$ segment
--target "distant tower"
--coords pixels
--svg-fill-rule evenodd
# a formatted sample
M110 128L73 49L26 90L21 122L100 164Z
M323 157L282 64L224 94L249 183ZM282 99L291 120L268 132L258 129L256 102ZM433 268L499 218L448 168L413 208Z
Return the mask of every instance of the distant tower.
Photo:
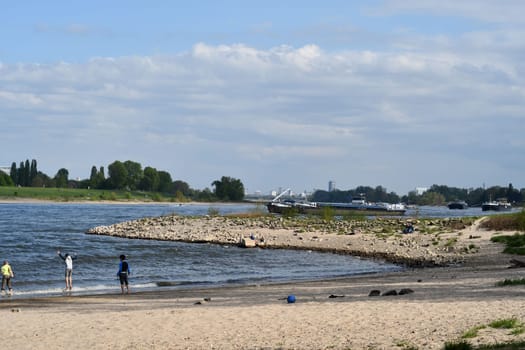
M328 184L328 191L331 192L335 191L336 190L336 186L335 181L331 180L330 180Z

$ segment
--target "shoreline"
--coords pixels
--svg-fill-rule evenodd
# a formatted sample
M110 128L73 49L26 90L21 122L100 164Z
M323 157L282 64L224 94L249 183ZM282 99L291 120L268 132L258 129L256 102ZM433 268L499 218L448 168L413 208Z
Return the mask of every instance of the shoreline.
M372 225L354 222L317 224L314 220L305 225L282 218L253 219L220 217L204 217L194 218L168 215L158 218L148 218L107 226L92 228L89 233L136 239L165 239L218 244L238 244L241 238L251 233L264 241L264 248L325 250L343 254L360 255L375 254L427 262L401 271L302 281L209 287L174 288L135 292L125 295L114 293L62 296L2 299L0 303L0 326L8 334L17 334L10 339L11 347L23 349L64 349L68 348L113 349L145 348L160 349L400 349L442 349L445 342L457 340L468 330L478 329L477 335L467 340L473 345L525 340L525 333L488 327L491 322L503 319L514 319L525 323L525 291L523 286L497 287L496 283L508 279L522 279L523 268L509 269L509 260L517 257L502 253L503 246L489 240L496 233L479 228L482 218L468 224L460 220L443 220L415 221L416 233L403 235L396 231L405 219L378 220ZM289 304L285 299L290 295L296 296L296 303ZM379 296L369 296L373 290L379 291ZM400 295L401 289L413 292Z
M49 199L27 198L16 198L10 199L4 198L0 198L0 204L40 204L38 203L47 204L101 204L130 205L172 205L176 206L185 205L201 205L205 206L222 205L228 206L229 205L252 204L256 205L259 203L253 202L199 202L195 201L183 202L157 201L122 200L55 200Z
M113 294L70 296L46 298L14 299L0 302L0 325L6 331L16 333L10 344L16 349L64 349L72 346L97 349L153 348L158 349L246 349L405 349L409 346L419 349L442 349L445 342L457 339L467 330L504 318L515 318L525 321L525 291L519 287L496 287L495 283L505 278L519 278L523 271L498 266L420 268L381 274L372 274L316 281L176 290L163 290L132 293L128 295ZM473 344L479 344L523 340L525 336L487 327L477 337L468 340ZM411 288L413 294L369 297L370 290L378 290L383 292ZM296 298L295 304L288 304L285 299L292 293ZM120 330L124 331L130 337L118 336Z
M173 214L159 217L144 218L105 226L99 226L87 230L85 234L102 235L132 239L177 241L188 243L207 243L223 245L235 245L271 249L284 249L307 250L348 255L383 260L396 264L414 267L444 266L461 264L472 257L494 248L497 244L490 242L490 233L479 230L479 226L484 217L474 222L472 218L465 218L420 220L409 218L378 218L374 220L336 220L328 222L319 218L285 218L276 216L248 217L207 216L201 217L190 217ZM401 234L402 228L407 221L414 223L416 234Z

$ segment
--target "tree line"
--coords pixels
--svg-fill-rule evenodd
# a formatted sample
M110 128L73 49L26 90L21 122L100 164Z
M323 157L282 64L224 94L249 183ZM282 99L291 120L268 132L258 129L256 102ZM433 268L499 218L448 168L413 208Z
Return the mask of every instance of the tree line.
M525 196L525 187L520 190L514 188L512 183L505 187L501 186L494 186L487 188L480 187L467 189L434 184L426 191L423 194L419 195L414 191L403 197L402 201L409 204L426 205L444 205L453 201L464 201L470 206L479 206L483 203L492 200L503 198L507 199L509 202L519 204L523 203Z
M0 186L47 187L137 191L158 192L172 196L178 201L190 200L201 201L214 201L218 200L237 201L244 199L244 186L241 180L226 176L211 183L212 189L208 188L201 190L191 188L187 182L180 180L173 181L170 173L148 166L143 168L140 163L129 160L123 162L117 160L110 164L107 168L92 166L89 178L78 180L69 179L69 171L64 168L59 169L52 178L37 169L37 160L19 162L19 166L13 161L8 175L0 171ZM349 202L351 198L363 195L370 201L374 202L403 203L419 205L445 205L450 201L462 200L473 206L480 205L484 202L504 197L512 203L523 203L525 196L525 189L517 190L510 183L507 187L495 186L487 188L471 188L467 189L434 184L421 195L412 190L406 195L400 196L394 192L389 192L382 186L373 187L365 186L359 186L354 189L329 191L317 190L309 196L309 200L319 202Z
M381 186L374 187L360 186L350 190L339 190L331 191L317 190L311 195L309 199L316 202L349 202L352 198L364 195L368 201L375 202L402 203L418 205L445 205L450 202L463 200L471 206L477 206L490 200L495 200L501 198L505 198L512 203L523 203L525 196L525 188L517 191L511 183L507 187L495 186L487 188L472 188L466 189L435 184L423 193L419 194L414 191L409 192L407 195L400 196L393 192L389 192Z
M22 162L17 166L16 162L12 163L9 174L0 171L0 186L46 187L57 188L75 188L158 192L173 196L178 200L213 201L217 200L238 201L243 199L245 192L243 183L238 179L226 176L222 176L220 180L216 180L211 183L212 189L207 188L200 190L191 188L187 182L180 180L173 181L169 172L147 166L143 168L140 163L129 160L123 162L117 160L107 166L107 175L104 166L92 166L89 178L78 180L69 179L69 171L63 167L52 177L38 170L36 160Z

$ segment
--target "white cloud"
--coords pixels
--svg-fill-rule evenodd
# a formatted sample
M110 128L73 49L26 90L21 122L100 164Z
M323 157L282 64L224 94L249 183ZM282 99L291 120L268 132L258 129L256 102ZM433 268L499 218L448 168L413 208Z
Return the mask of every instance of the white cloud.
M514 51L521 49L514 35L507 33L509 45L500 45L495 33L472 33L460 37L425 41L408 35L401 40L412 43L410 50L348 50L328 52L315 45L299 47L281 46L264 50L241 44L215 46L198 43L188 52L171 55L94 58L84 63L28 64L0 64L0 122L10 128L0 140L1 149L13 149L3 163L34 158L51 174L68 163L71 176L87 177L92 165L106 165L115 160L132 160L170 172L174 178L185 180L198 189L223 175L241 178L248 188L270 189L280 185L297 186L302 189L321 188L328 179L335 179L339 186L380 185L403 193L429 179L455 186L454 172L449 168L463 164L462 177L472 178L473 185L486 181L484 171L496 181L507 181L505 177L497 178L495 170L480 169L478 165L489 163L503 171L517 187L520 181L512 177L523 173L523 165L499 162L497 152L504 152L508 159L518 159L525 150L522 139L524 100L523 67ZM487 140L509 139L493 150L483 148ZM407 161L418 171L406 170Z

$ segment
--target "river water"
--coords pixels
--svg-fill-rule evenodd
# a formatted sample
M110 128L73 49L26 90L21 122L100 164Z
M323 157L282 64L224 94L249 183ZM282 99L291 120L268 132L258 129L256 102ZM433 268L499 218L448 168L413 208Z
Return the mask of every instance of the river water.
M304 251L290 251L263 249L244 249L233 246L227 246L118 238L85 234L86 230L94 226L105 225L141 218L176 213L183 215L206 215L210 210L210 205L132 204L89 204L8 203L0 205L0 260L8 259L15 273L13 281L14 296L59 295L64 285L64 262L56 255L57 249L75 255L73 278L73 292L77 294L118 292L120 288L116 276L120 254L127 254L132 271L130 282L133 290L155 289L160 282L172 284L177 288L200 286L226 285L234 283L262 283L342 276L362 273L400 270L398 266L346 256ZM224 214L254 210L255 205L213 205L211 210Z
M57 249L75 255L73 281L75 294L120 292L120 287L116 276L120 254L127 254L132 269L131 282L133 290L151 290L167 284L174 288L190 288L194 286L265 283L348 276L357 274L400 270L401 267L379 261L367 260L349 256L305 251L261 249L244 249L232 246L129 239L84 234L89 228L142 218L176 213L182 215L205 215L212 211L221 214L251 212L262 208L252 204L185 205L167 204L101 204L89 203L81 204L63 203L1 203L0 208L0 260L8 259L16 275L13 280L14 296L60 295L64 285L64 262L56 255ZM407 216L430 217L481 215L480 208L451 211L444 207L421 207L407 212Z

